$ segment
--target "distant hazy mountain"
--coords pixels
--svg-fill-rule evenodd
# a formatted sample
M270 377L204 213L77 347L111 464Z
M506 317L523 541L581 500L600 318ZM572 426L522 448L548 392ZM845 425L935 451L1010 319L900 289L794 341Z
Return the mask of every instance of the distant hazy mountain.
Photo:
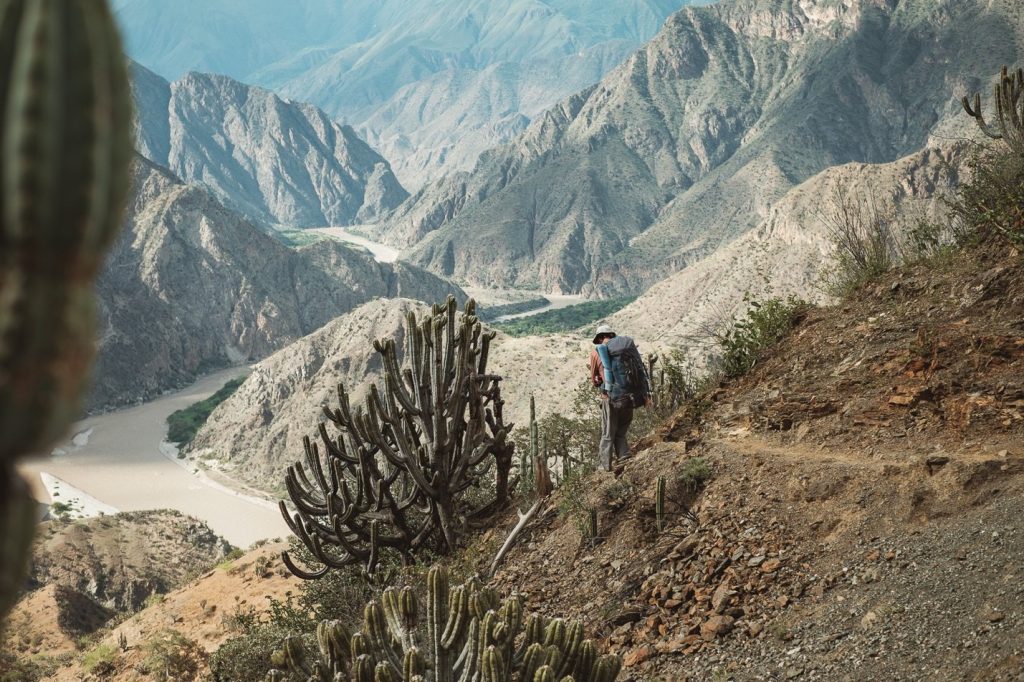
M451 292L464 299L462 292L433 275L404 264L381 264L366 253L329 239L298 250L287 247L233 211L222 206L204 187L184 183L166 170L140 159L136 165L133 196L126 215L126 229L114 246L97 285L100 310L99 350L90 407L137 401L196 378L196 373L231 363L257 360L373 298L402 296L430 301L442 300Z
M360 0L341 2L306 0L291 3L231 0L115 0L114 6L125 29L129 55L172 81L188 71L220 73L271 88L296 100L311 102L354 127L392 163L404 185L415 188L444 171L471 167L478 153L519 133L525 121L571 93L593 83L654 34L670 13L691 2L687 0Z
M170 169L187 182L199 182L210 188L225 204L258 221L301 227L371 222L407 197L387 162L349 128L334 122L322 111L310 105L284 101L268 90L243 84L225 76L191 73L172 83L136 64L132 72L138 112L137 135L139 151L153 162Z
M844 3L726 0L714 6L686 8L672 17L658 36L595 86L569 98L537 119L512 143L484 155L472 173L454 175L419 191L380 231L397 245L415 245L409 257L434 271L474 284L511 285L566 292L637 292L714 252L718 247L757 226L790 188L832 166L850 162L886 163L920 150L936 127L951 117L964 118L955 97L969 88L985 87L1001 63L1014 63L1024 28L1014 17L1014 4L976 0L853 0Z

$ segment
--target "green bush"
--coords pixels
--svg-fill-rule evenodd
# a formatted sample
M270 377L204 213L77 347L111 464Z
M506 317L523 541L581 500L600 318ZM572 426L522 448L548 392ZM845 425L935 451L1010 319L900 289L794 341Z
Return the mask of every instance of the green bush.
M246 634L230 639L220 646L211 656L209 661L210 677L214 682L237 682L243 680L261 680L265 678L267 670L273 667L271 657L280 646L285 637L293 633L271 626L261 626ZM309 636L309 644L312 644L314 638Z
M512 336L525 336L572 331L600 320L632 303L637 297L625 297L612 299L590 301L560 309L552 310L521 318L493 324L492 327Z
M701 490L706 482L711 478L712 474L711 468L702 457L694 457L687 460L678 476L678 480L684 491L689 494L695 494Z
M1002 240L1024 247L1024 157L1002 146L978 152L968 163L969 179L962 183L956 198L950 202L954 232L961 242L976 243L992 240Z
M232 395L244 381L244 376L228 381L224 386L211 396L184 409L176 411L167 418L168 428L167 441L183 445L189 443L206 421L214 409Z
M106 677L114 673L117 669L118 651L113 645L101 644L91 650L82 657L82 667L85 672L98 677Z
M744 375L753 368L763 350L775 344L791 330L807 306L805 302L791 295L788 299L774 297L761 302L750 300L750 308L745 317L735 321L719 338L723 353L720 361L722 373L727 377L732 378Z
M186 637L176 630L169 629L160 632L146 642L143 648L144 657L142 666L147 673L157 679L179 681L194 680L207 657L205 650L195 641Z

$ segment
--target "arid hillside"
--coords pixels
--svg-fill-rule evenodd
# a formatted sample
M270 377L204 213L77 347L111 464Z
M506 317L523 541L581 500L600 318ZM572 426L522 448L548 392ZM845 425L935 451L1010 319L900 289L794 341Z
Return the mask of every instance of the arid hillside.
M834 307L808 310L790 337L768 353L747 377L715 387L659 430L619 475L594 473L568 502L563 488L524 543L512 551L495 580L505 588L526 591L531 607L581 617L611 650L623 653L629 680L782 679L859 680L867 679L1016 680L1024 670L1024 593L1018 561L1024 542L1017 518L1024 495L1024 267L1016 249L991 246L893 273ZM572 513L597 509L599 544L584 542ZM658 476L666 477L666 529L656 530L654 495ZM512 525L512 518L493 533L502 537Z

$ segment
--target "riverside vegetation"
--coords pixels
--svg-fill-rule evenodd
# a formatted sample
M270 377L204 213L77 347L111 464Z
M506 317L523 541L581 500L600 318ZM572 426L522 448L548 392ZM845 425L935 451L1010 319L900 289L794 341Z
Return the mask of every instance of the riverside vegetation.
M633 302L636 297L620 297L609 299L590 301L558 309L543 312L523 318L494 323L494 328L513 336L526 336L569 331L579 329L616 312Z
M174 412L167 419L168 427L167 440L182 446L187 445L193 438L215 408L231 396L244 381L244 377L240 377L227 382L211 396L188 407Z

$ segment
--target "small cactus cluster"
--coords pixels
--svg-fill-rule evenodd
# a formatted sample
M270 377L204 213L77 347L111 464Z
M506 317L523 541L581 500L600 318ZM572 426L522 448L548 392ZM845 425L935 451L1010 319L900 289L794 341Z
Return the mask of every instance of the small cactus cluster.
M966 113L975 119L979 127L985 135L993 139L1002 139L1011 149L1024 156L1024 69L1019 68L1012 73L1004 65L994 87L994 101L996 109L996 125L990 124L985 118L982 110L980 94L974 93L973 104L968 97L963 97L961 101Z
M105 0L0 0L0 551L0 618L13 600L12 586L19 587L36 512L14 469L15 458L47 448L79 414L81 396L93 354L94 318L93 281L108 246L121 224L121 213L129 186L129 166L132 158L131 103L126 63L113 18Z
M282 501L279 508L292 531L323 566L309 570L297 566L286 552L282 559L293 573L307 580L322 577L330 569L360 563L373 575L383 551L395 552L408 561L421 547L448 554L456 545L464 516L459 504L463 493L493 469L496 479L495 505L507 501L513 444L505 438L509 428L503 422L500 376L486 373L492 332L485 332L474 313L475 303L470 299L460 317L453 296L418 320L414 312L408 315L403 369L393 338L374 342L384 366L384 389L372 384L364 406L351 407L346 387L338 385L338 407L322 409L327 420L319 425L320 446L305 438L305 461L288 468L285 481L294 512ZM336 427L337 434L328 433L328 423Z
M272 659L276 668L267 673L266 682L282 682L288 673L300 675L310 682L534 682L613 682L622 667L617 655L598 656L594 641L583 638L582 624L533 614L524 618L522 602L514 597L501 601L494 590L482 586L476 578L451 590L445 569L435 566L429 571L425 629L420 622L420 606L412 588L388 588L379 601L370 602L365 609L362 630L353 634L339 621L324 621L317 629L318 657L310 656L299 638L289 637Z

